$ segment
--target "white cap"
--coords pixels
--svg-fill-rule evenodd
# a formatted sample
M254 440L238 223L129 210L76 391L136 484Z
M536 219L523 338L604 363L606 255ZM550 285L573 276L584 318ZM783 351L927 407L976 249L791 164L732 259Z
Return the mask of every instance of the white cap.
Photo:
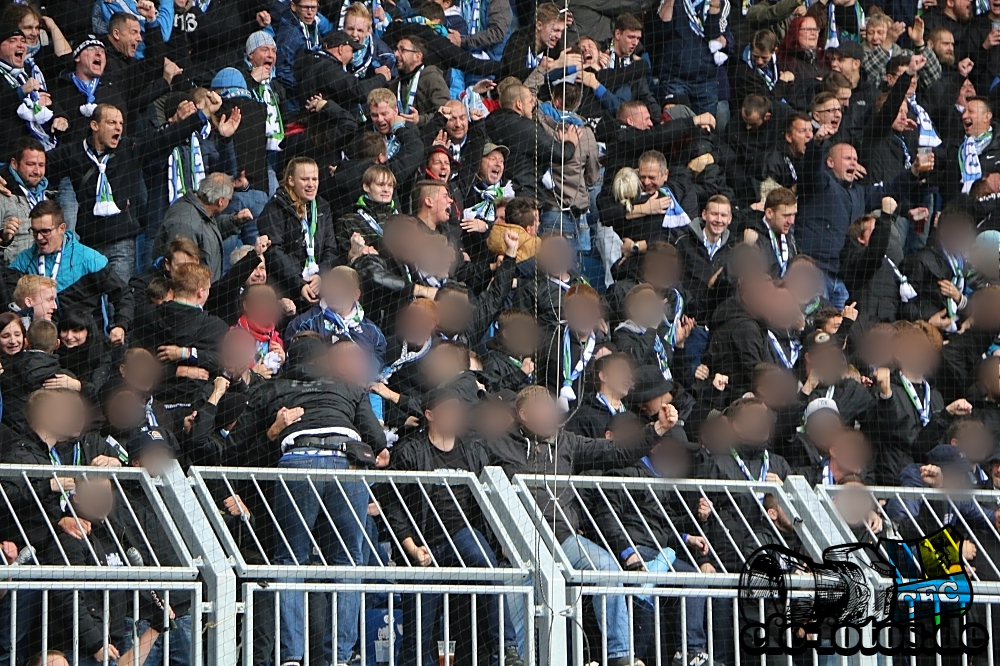
M804 420L808 420L815 413L822 410L829 410L839 415L839 409L836 403L832 398L822 397L812 400L807 406L804 413Z

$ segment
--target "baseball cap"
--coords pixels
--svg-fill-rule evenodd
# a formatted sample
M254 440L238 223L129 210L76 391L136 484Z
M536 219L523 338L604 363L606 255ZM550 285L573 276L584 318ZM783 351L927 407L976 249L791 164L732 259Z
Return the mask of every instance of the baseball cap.
M927 457L927 462L942 468L949 467L955 467L960 465L968 467L969 463L964 454L955 446L948 444L942 444L935 447L928 452Z
M432 410L439 405L449 400L462 400L460 394L453 388L447 386L432 389L423 396L422 407L423 410Z
M143 428L127 442L126 449L131 460L141 457L144 452L154 447L159 447L168 449L174 453L174 446L159 429L153 428Z
M804 420L808 420L812 415L822 410L826 410L831 411L839 415L840 413L837 403L833 399L825 397L820 397L809 402L804 412Z
M634 386L628 397L633 404L644 402L668 393L673 393L675 389L674 382L665 379L658 367L650 365L646 365L637 369L634 376Z
M323 41L324 48L329 49L338 47L345 44L351 46L352 49L356 51L361 49L361 44L356 40L343 31L339 30L332 32L325 37Z
M827 348L841 348L839 341L825 331L818 330L809 333L805 336L803 343L806 351L809 352Z
M509 155L509 149L505 146L488 142L484 144L483 149L482 156L484 157L495 151L499 151L506 159Z
M858 60L863 60L864 56L864 51L861 45L855 42L844 40L840 44L836 49L830 49L831 54L838 55L843 58L850 58Z

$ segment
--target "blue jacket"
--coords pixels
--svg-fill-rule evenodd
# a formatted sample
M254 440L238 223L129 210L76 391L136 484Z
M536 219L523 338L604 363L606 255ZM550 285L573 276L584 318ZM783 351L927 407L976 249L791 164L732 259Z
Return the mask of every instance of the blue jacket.
M297 107L298 103L294 101L300 92L298 85L296 73L298 59L307 48L307 42L297 15L289 10L281 15L275 35L275 39L277 47L277 59L275 69L275 76L289 91L288 100L289 108ZM318 31L320 39L334 30L335 25L322 14L317 14L315 21L318 25ZM315 50L321 47L317 44Z
M888 501L885 507L886 513L897 525L911 524L911 516L915 519L919 516L924 505L921 499L910 499L900 500L895 498ZM972 500L954 500L954 506L971 528L988 528L993 515L993 510L984 509ZM916 488L928 488L927 484L920 478L920 464L910 464L902 469L900 476L901 486ZM942 520L946 523L961 523L956 517L951 520ZM937 498L929 498L932 503Z
M103 254L81 243L75 232L66 231L63 241L59 270L56 276L59 310L64 312L77 309L92 312L99 322L103 316L102 297L106 295L114 308L114 320L112 324L128 330L133 316L134 302L131 289L114 272ZM39 255L36 246L32 245L14 258L10 265L12 271L22 274L38 274ZM44 256L46 274L51 276L58 253Z
M129 6L131 13L137 16L142 30L145 36L148 29L159 28L161 33L163 42L169 42L172 33L175 7L173 2L159 2L155 21L149 22L137 13L135 0L121 0L111 3L101 0L97 0L94 5L92 13L92 26L95 34L100 35L107 34L109 21L114 13L120 13L122 9L121 2ZM145 42L140 42L136 51L136 59L144 58Z
M285 329L284 339L289 342L298 333L305 331L315 332L328 342L332 341L335 326L332 320L323 315L325 310L322 305L317 304L294 318ZM367 351L371 353L379 371L384 367L387 344L384 333L367 317L362 320L360 329L351 330L348 334L351 340ZM337 335L338 339L344 337Z

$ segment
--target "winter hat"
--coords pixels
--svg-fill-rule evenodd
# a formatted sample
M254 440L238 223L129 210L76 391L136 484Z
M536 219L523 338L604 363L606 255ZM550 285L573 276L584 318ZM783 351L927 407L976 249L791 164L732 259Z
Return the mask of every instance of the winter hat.
M210 87L214 89L242 88L246 88L246 81L243 75L236 68L228 67L219 71L214 77L211 82Z
M264 31L258 31L251 34L246 41L245 50L247 57L254 52L254 51L262 46L267 46L276 47L276 43L273 37L268 33Z

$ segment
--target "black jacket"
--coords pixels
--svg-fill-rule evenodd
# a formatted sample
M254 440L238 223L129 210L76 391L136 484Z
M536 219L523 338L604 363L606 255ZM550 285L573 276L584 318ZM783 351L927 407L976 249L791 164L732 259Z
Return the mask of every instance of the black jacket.
M927 320L936 313L946 309L948 299L940 291L939 280L952 280L954 274L939 242L932 240L925 247L915 254L909 256L903 261L902 270L918 295L901 306L901 315L905 320Z
M25 408L27 400L31 393L42 388L44 382L59 373L68 374L61 368L59 358L56 354L48 354L42 351L25 349L3 361L4 372L0 377L0 387L3 397L3 411L2 422L16 432L26 432L28 427L25 420Z
M534 314L539 327L544 330L551 331L559 324L561 313L564 313L563 302L565 292L560 285L554 283L545 275L534 270L526 275L524 270L529 262L521 262L521 273L518 277L518 287L514 294L514 307ZM571 276L570 284L581 282L582 278Z
M634 545L659 551L662 547L674 549L678 559L696 566L710 561L710 556L696 553L693 563L687 555L686 546L681 543L680 534L699 535L699 528L691 518L697 509L698 496L682 496L668 487L649 487L643 490L608 489L604 491L607 501L594 491L585 491L584 498L598 527L623 567ZM653 480L663 478L648 465L645 458L632 466L611 471L605 475L630 479Z
M40 558L51 537L49 523L56 524L64 515L61 503L62 494L51 490L51 476L39 477L30 477L30 484L20 477L8 477L2 481L2 487L10 501L14 513L2 512L2 538L13 542L20 547L30 545L35 546ZM76 442L61 442L56 445L56 456L51 456L49 446L33 432L28 430L4 451L1 459L6 464L52 466L54 457L65 466L75 466L77 461ZM95 433L87 433L79 439L79 461L81 465L89 465L96 457L103 455L121 459L121 452L111 447L104 438ZM25 542L13 519L15 514L29 543Z
M47 168L50 181L57 182L64 176L71 179L80 206L76 230L84 244L98 249L102 246L116 241L133 238L140 230L136 209L143 195L142 180L138 176L144 165L152 161L164 158L169 151L203 126L204 120L199 112L180 122L162 127L150 135L137 140L123 135L116 149L112 149L107 165L107 175L115 201L121 212L113 216L97 217L93 212L99 173L97 165L90 159L80 143L62 143L47 155L48 161Z
M58 105L70 123L69 129L58 136L60 144L78 144L90 135L90 117L82 115L80 107L87 103L87 97L78 90L71 78L76 64L71 61L65 64L69 68L48 83L49 92L54 104ZM115 77L102 76L95 91L94 104L111 104L125 112L130 91L122 86L123 82Z
M658 329L650 329L640 332L639 328L629 322L624 322L614 330L611 340L616 349L629 355L637 368L644 366L658 367L661 362L657 354L656 347L658 339L662 346L666 361L671 373L678 381L687 376L686 369L682 367L683 348L675 351L664 339L667 330L665 326Z
M507 389L517 392L531 384L533 377L523 372L520 366L522 359L513 359L501 345L499 338L495 337L487 341L487 351L482 357L482 375L486 381L488 391L495 393L503 389Z
M673 152L672 147L690 137L697 132L692 118L682 118L659 124L648 130L640 130L616 120L601 124L598 128L599 132L598 139L607 143L607 154L604 161L606 175L612 180L619 169L627 166L634 167L640 155L648 150L658 150L668 155Z
M705 321L708 317L728 295L727 282L724 277L725 270L719 275L710 289L709 285L714 274L727 265L730 249L735 243L735 237L726 229L721 238L721 245L711 258L705 244L701 218L695 218L688 229L677 237L675 244L681 259L683 291L691 296L687 309L688 315L699 321Z
M877 394L873 420L864 427L871 437L874 456L873 469L880 485L899 485L899 475L904 467L915 462L915 453L922 434L926 428L934 425L935 421L948 420L947 414L944 410L945 404L939 391L931 387L931 420L927 427L922 425L917 409L907 394L900 380L898 371L891 374L892 396L886 400ZM923 401L924 393L920 385L914 385L918 398ZM932 444L928 443L920 448L932 449Z
M783 272L778 259L778 254L781 240L775 232L775 237L779 244L777 250L772 241L769 226L762 216L754 216L748 218L745 225L737 231L742 238L743 229L750 228L757 232L756 246L766 260L769 274L776 279L780 278ZM788 254L785 266L799 253L793 226L785 236Z
M366 79L361 79L346 71L341 63L321 49L303 56L303 74L301 78L301 88L306 99L317 93L347 109L353 109L358 105L364 105L369 92L375 89L388 87L388 82L380 74Z
M169 300L157 306L148 317L138 322L134 332L134 343L156 354L159 346L170 345L197 349L196 353L187 359L169 362L164 365L163 379L156 392L156 397L167 404L190 404L205 382L193 379L179 379L174 376L179 366L192 366L204 369L214 376L222 371L221 359L218 354L219 347L228 327L221 319L207 313L201 308Z
M503 52L501 63L501 77L513 76L523 82L530 74L534 68L528 67L527 62L529 49L534 50L535 44L536 30L533 23L528 26L520 29L512 34ZM549 57L554 60L558 58L562 52L562 41L553 48L545 48L542 54L535 54Z
M316 377L305 367L294 367L283 371L279 377L268 382L250 396L247 410L232 435L236 448L255 452L249 456L254 464L272 466L287 446L283 441L298 432L314 429L338 428L357 433L361 442L377 454L386 447L385 433L373 411L367 390L339 381ZM285 428L272 443L267 440L266 433L281 407L301 407L305 410L301 420Z
M856 301L858 312L857 326L863 331L869 324L883 321L892 322L898 318L901 303L900 284L895 272L886 257L890 257L897 266L902 262L902 247L892 241L893 217L882 213L877 221L867 245L863 245L855 239L848 239L840 255L840 277L845 283L852 301Z
M231 116L233 108L239 108L242 115L241 125L233 135L230 142L234 153L236 172L231 176L238 177L241 172L245 174L249 189L265 192L269 192L267 169L267 137L262 130L266 122L267 108L264 103L245 98L225 99L219 113L227 117Z
M147 57L141 60L127 56L117 49L106 35L102 40L105 44L106 63L101 82L121 91L127 102L121 110L124 116L126 134L132 134L138 126L139 118L142 114L156 99L170 92L171 85L162 76L163 59L152 57L150 49L151 43L156 42L162 43L162 37L159 30L153 30L144 36ZM69 58L67 68L73 63ZM90 123L84 123L88 128Z
M501 466L509 478L519 474L572 475L594 470L607 471L630 465L648 452L658 439L653 425L645 428L638 441L626 443L603 439L590 439L562 429L556 437L546 440L540 440L522 429L486 444L491 465ZM555 510L551 494L542 486L535 493L535 500L544 515L553 517L553 528L559 543L576 534L581 525L579 510L572 488L567 484L562 487L556 498L562 511Z
M354 261L352 266L358 273L362 282L362 294L361 301L367 315L380 329L391 330L398 312L413 299L414 285L410 268L406 265L390 256L366 254Z
M276 275L282 296L297 298L302 284L302 274L307 258L302 222L286 189L281 187L266 205L258 219L259 234L268 236L275 251L273 264L268 266L268 270ZM334 266L337 260L337 244L334 234L334 225L329 206L325 200L317 197L317 228L314 247L316 261L321 267Z
M753 370L759 362L772 362L772 355L767 338L764 325L749 314L734 297L721 304L709 322L709 327L712 332L708 348L702 362L709 367L713 373L719 373L729 377L728 389L731 395L737 397L752 389ZM712 324L718 322L717 326Z
M596 393L592 393L584 397L566 424L566 429L580 436L598 439L603 439L606 435L610 422L614 415L604 403L599 400Z
M572 158L577 146L568 142L560 142L547 133L541 123L525 118L515 111L506 109L500 109L491 113L486 120L486 133L492 142L508 146L510 154L505 164L504 176L512 180L515 191L519 196L538 198L541 179L547 170L549 162Z

